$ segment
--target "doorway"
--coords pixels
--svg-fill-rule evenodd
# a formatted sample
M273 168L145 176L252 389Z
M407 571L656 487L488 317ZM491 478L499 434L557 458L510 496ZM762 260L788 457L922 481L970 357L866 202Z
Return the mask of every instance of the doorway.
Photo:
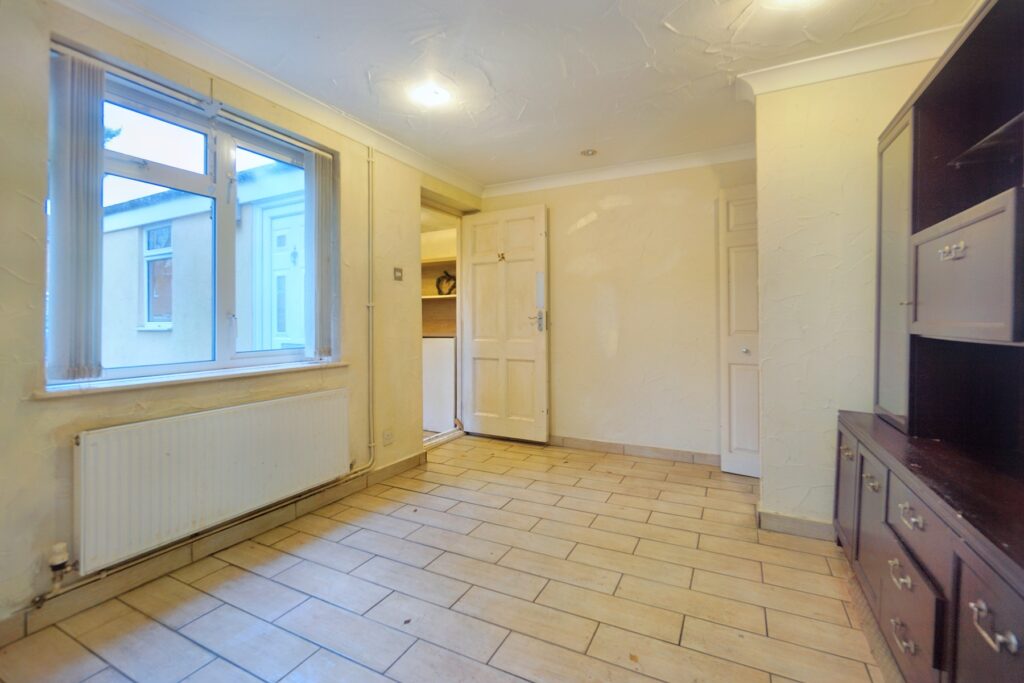
M425 444L444 440L459 432L456 409L457 403L457 366L458 232L462 221L458 216L424 205L421 209L421 267L423 386L423 439Z

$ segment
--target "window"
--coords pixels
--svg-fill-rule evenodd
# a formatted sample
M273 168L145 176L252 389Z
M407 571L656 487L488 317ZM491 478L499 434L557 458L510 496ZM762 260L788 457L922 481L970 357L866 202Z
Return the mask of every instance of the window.
M336 231L333 158L287 136L249 124L240 117L119 72L60 48L52 59L51 102L52 127L47 310L47 384L118 380L330 358L336 346Z

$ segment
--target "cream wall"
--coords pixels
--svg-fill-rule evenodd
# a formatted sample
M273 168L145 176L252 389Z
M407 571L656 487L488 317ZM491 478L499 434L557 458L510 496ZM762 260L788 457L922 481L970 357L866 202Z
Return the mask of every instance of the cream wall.
M755 167L752 160L484 199L484 211L543 204L549 209L551 433L558 436L718 454L718 327L716 208L719 189L754 183Z
M44 557L53 542L72 539L71 445L74 434L82 430L346 386L350 397L349 429L351 454L357 466L368 459L367 366L367 304L368 147L289 110L317 110L298 101L273 103L59 6L31 0L0 2L0 206L0 352L0 620L50 587ZM47 190L48 51L51 32L215 98L337 151L340 159L342 355L346 365L265 376L46 399L36 397L43 384L43 314L46 238L43 205ZM474 198L379 153L375 164L377 331L377 464L381 466L420 452L419 216L421 186L426 183L439 195L451 191L465 204ZM403 266L408 277L401 284L391 279L392 266ZM395 442L384 446L382 432L391 429Z
M871 411L873 401L876 253L876 139L928 71L931 63L919 63L758 96L756 101L762 392L762 512L823 522L832 520L837 409Z

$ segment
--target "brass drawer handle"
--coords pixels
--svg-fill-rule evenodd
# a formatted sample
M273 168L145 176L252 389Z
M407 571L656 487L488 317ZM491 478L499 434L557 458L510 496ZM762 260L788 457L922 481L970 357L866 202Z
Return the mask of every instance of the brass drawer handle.
M897 646L902 653L906 653L912 656L916 654L917 650L916 642L909 640L905 640L901 637L901 633L905 630L906 626L899 618L892 618L890 621L892 629L892 634Z
M879 492L881 487L880 483L874 476L869 473L863 473L862 477L868 487L874 492Z
M914 514L914 509L909 502L905 502L898 504L901 522L909 529L912 530L916 529L923 530L925 526L923 516Z
M840 446L840 452L841 456L845 459L851 461L854 459L854 453L852 449L846 446Z
M968 604L973 613L973 622L976 629L992 650L998 653L1005 647L1006 651L1011 654L1017 654L1019 647L1019 642L1016 636L1010 631L999 633L990 634L980 621L991 614L987 605L983 600L979 599Z
M890 577L898 590L902 591L904 587L908 590L913 590L913 583L911 578L909 575L903 576L898 576L901 565L898 559L891 559L888 561Z

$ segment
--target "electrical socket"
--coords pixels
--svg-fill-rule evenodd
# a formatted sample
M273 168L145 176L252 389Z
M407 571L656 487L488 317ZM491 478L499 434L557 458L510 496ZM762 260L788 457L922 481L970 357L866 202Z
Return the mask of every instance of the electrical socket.
M404 276L404 272L403 268L398 267L394 267L393 272L393 279L396 281L403 281Z
M394 442L394 434L392 429L385 429L382 434L383 442L384 446L392 445Z

